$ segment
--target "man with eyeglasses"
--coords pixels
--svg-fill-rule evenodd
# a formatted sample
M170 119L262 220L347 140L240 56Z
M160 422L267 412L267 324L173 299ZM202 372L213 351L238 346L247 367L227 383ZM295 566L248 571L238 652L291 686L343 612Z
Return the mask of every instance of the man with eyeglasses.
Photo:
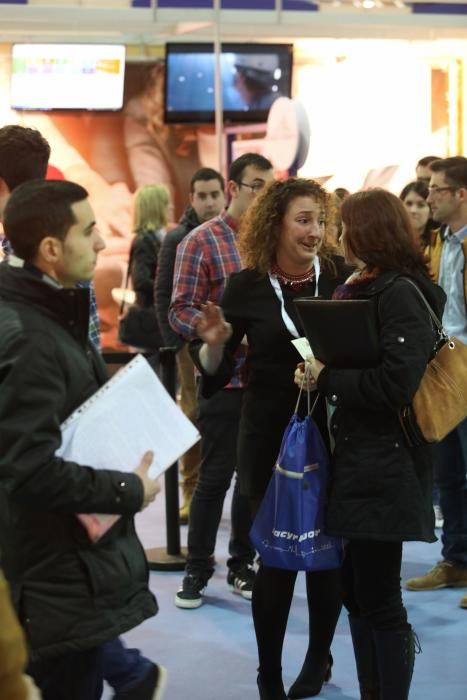
M434 220L445 226L441 233L435 233L430 250L432 271L448 296L443 316L443 324L448 334L467 344L467 158L457 156L435 161L431 165L432 174L430 180L428 200ZM467 418L441 442L433 446L435 479L439 487L441 506L444 517L442 540L442 560L424 576L406 581L406 588L416 591L438 589L448 587L467 587ZM467 608L467 594L460 600L460 607Z
M272 164L260 154L247 153L235 160L230 167L227 189L231 199L227 210L193 230L177 247L172 298L169 313L169 321L173 329L188 341L196 338L201 306L209 301L219 305L228 276L242 268L237 245L237 235L241 219L256 196L273 178ZM202 436L199 474L190 509L188 537L188 554L184 580L174 600L178 608L192 609L200 607L204 590L214 571L214 554L216 537L222 514L224 499L235 471L237 438L242 399L241 369L245 358L245 352L240 352L234 375L228 385L207 399L199 391L199 415L198 426ZM253 561L255 554L249 538L251 519L248 499L240 495L235 483L232 502L227 585L245 599L251 600L254 577Z

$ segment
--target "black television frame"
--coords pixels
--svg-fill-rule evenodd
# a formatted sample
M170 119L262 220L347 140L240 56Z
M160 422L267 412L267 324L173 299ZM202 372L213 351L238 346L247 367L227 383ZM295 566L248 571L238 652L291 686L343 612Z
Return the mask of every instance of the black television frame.
M168 57L170 53L206 53L210 51L214 53L214 44L209 42L198 43L194 42L167 42L166 46L165 65L166 75L164 91L164 123L169 124L213 124L215 120L215 111L188 110L172 111L167 109L168 85L167 75L168 65ZM291 97L293 62L293 44L285 43L274 43L274 44L227 42L221 44L221 52L230 53L256 53L261 54L280 53L284 58L286 54L289 62L289 77L286 96ZM231 124L264 123L267 118L268 109L254 110L223 110L224 123Z

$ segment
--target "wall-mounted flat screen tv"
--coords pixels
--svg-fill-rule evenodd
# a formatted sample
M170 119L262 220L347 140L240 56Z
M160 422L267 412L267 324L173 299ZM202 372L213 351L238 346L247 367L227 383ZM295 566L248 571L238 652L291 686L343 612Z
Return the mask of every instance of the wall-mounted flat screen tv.
M278 96L290 97L291 87L293 53L291 44L238 44L224 43L221 52L221 64L223 115L225 122L265 122L270 106ZM168 43L166 47L165 114L166 123L205 123L214 122L215 114L214 78L215 70L214 48L212 44L180 43Z
M12 48L12 65L10 91L11 108L22 110L44 110L67 109L100 110L119 110L122 106L125 63L125 47L121 45L73 44L55 44L14 44Z

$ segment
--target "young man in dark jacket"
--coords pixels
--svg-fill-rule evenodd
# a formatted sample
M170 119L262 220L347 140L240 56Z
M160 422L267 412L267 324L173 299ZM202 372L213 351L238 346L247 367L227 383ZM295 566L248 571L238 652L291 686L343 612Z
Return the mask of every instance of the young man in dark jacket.
M173 278L177 246L194 228L220 214L225 205L225 186L224 179L220 173L210 168L202 168L193 175L190 185L190 205L185 211L177 227L169 232L164 238L160 252L155 283L155 302L159 326L165 346L174 347L177 351L177 364L181 395L181 406L184 412L191 421L195 422L197 417L197 405L194 367L185 340L172 329L168 320L168 315L173 287ZM184 501L180 510L180 522L187 523L192 496L197 482L200 458L200 444L196 443L184 456L183 461L182 485Z
M89 289L75 289L76 282L91 280L99 251L104 248L85 189L73 183L33 181L21 185L12 193L4 212L4 230L16 254L0 265L0 434L0 543L2 563L11 587L13 600L28 640L31 662L28 670L40 688L44 699L98 700L102 693L103 645L157 612L157 603L148 588L148 572L145 557L134 528L133 515L153 501L160 487L146 475L153 455L147 453L133 474L94 469L58 458L55 454L61 442L60 424L106 380L105 367L87 337L89 318ZM97 544L91 542L75 514L94 512L117 514L122 516ZM154 664L150 680L159 699L164 671Z

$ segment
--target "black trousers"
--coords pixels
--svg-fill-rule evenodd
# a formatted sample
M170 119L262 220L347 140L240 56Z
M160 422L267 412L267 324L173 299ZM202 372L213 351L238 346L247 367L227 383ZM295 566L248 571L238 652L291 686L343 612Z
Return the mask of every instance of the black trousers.
M350 541L346 548L346 554L342 571L343 583L343 603L351 615L367 619L373 629L378 630L387 630L404 628L407 624L407 614L402 601L400 571L401 573L402 547L402 542Z
M225 389L215 393L209 400L199 396L199 415L198 426L202 436L201 449L201 459L198 480L192 499L189 518L187 572L198 575L207 580L214 571L214 553L217 534L221 518L225 496L235 472L237 453L237 440L243 393L242 389ZM240 494L235 482L231 508L231 535L229 543L229 551L230 557L227 563L230 569L237 570L243 565L252 563L256 552L250 543L249 534L252 523L248 499Z
M26 672L32 677L42 693L43 700L100 700L103 690L103 677L102 646L91 649L70 653L42 661L30 663Z

